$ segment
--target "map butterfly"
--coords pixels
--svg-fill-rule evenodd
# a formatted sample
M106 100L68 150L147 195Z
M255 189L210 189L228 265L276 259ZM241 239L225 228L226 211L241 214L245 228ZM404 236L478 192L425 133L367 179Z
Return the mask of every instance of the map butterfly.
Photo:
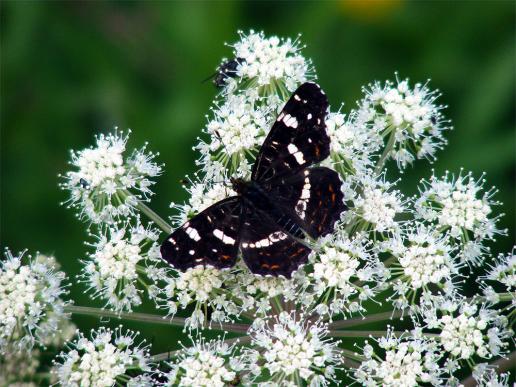
M330 151L330 140L326 132L325 118L328 104L325 94L317 84L308 82L299 87L283 108L261 148L252 169L251 180L230 179L237 194L216 203L192 218L166 238L161 247L162 257L175 268L182 271L199 265L210 266L220 269L232 267L236 262L239 252L250 271L256 274L291 277L292 272L307 261L311 250L307 243L307 238L314 239L332 232L335 223L346 208L344 204L340 178L336 172L326 167L310 167L328 158Z

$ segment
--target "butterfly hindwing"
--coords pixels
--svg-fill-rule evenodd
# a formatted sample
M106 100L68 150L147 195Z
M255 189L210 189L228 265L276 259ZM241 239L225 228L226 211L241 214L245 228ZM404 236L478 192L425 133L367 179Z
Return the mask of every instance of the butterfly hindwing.
M284 231L266 214L251 207L246 207L244 211L245 220L242 225L241 236L241 250L243 259L252 273L261 275L284 276L289 279L292 273L302 264L307 262L311 249Z
M230 197L215 204L198 214L167 237L161 246L161 255L167 262L177 269L182 271L199 265L212 266L219 269L231 267L235 264L238 254L239 238L241 218L241 201L239 197Z
M329 154L330 139L326 133L325 118L328 105L327 97L318 85L314 83L307 82L300 86L294 93L282 110L262 146L252 170L252 181L266 181L282 175L293 174L309 166L325 159Z
M335 222L339 220L341 213L347 208L343 202L343 194L341 190L342 183L337 172L325 167L316 167L303 170L294 175L277 178L263 186L270 196L273 202L278 203L282 210L298 223L312 238L317 238L333 231Z

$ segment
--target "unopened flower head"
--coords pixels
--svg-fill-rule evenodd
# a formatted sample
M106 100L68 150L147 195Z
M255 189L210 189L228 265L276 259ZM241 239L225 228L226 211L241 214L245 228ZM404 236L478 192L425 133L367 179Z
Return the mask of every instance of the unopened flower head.
M84 265L81 276L82 280L86 283L93 292L93 297L102 299L108 307L118 312L131 311L133 307L140 305L142 301L141 294L156 282L165 277L165 272L156 266L162 261L157 242L159 232L151 227L145 227L138 222L134 225L128 224L110 227L106 232L97 236L98 241L90 245L96 250L89 255L89 259L82 261Z
M192 340L192 346L184 348L173 362L167 363L172 369L163 375L167 379L165 386L198 387L221 387L230 385L234 382L238 383L242 383L246 381L245 376L240 372L245 368L245 364L236 352L235 344L229 345L225 343L222 338L206 342L202 337L196 340Z
M52 336L59 334L58 330L62 320L67 318L63 309L67 304L62 298L67 292L63 285L65 274L57 270L49 263L53 261L34 259L30 256L24 257L25 251L14 257L9 250L5 250L5 260L0 261L0 354L10 353L32 348L35 344L44 346Z
M450 128L447 121L443 117L441 111L445 106L434 104L439 95L437 91L431 91L426 84L415 83L414 88L410 86L408 79L401 81L397 80L397 84L388 81L384 84L377 82L365 89L366 96L361 102L359 108L364 114L369 116L369 121L373 126L373 131L382 135L388 139L385 157L394 159L402 170L416 158L420 159L425 158L433 160L437 150L442 148L446 143L442 132Z
M423 180L420 189L420 196L415 203L416 216L420 219L433 223L450 230L450 234L455 238L465 240L475 239L481 241L485 239L491 239L501 231L497 229L496 222L500 216L491 217L492 207L500 203L493 200L493 196L497 191L493 188L487 191L483 190L484 181L483 176L476 181L470 172L463 176L461 172L457 178L446 173L441 179L433 175L429 181Z
M328 310L329 314L347 313L352 314L363 310L361 303L372 298L378 290L383 288L387 273L386 269L372 251L365 238L360 235L353 239L349 239L342 230L337 230L333 235L326 237L319 242L321 247L318 251L312 253L311 260L313 267L313 272L309 274L314 283L315 293L328 303ZM357 286L353 283L360 281L363 285Z
M101 134L96 137L96 146L76 152L71 152L72 159L71 164L75 170L66 173L65 180L61 185L62 188L70 191L71 196L69 200L70 206L78 208L80 217L85 218L94 223L111 222L134 213L134 208L138 200L147 200L152 193L150 187L153 183L152 178L160 174L162 168L153 161L155 154L147 152L145 146L141 149L135 151L129 156L125 155L129 131L126 135L117 132L107 135Z
M277 95L288 97L290 92L294 91L301 83L314 78L311 61L303 57L299 51L304 47L296 40L278 38L277 36L267 37L262 33L251 30L248 35L240 31L240 40L232 45L235 58L239 58L240 63L237 68L236 75L248 84L257 86L262 96Z
M78 333L78 338L68 344L68 350L60 353L54 362L54 372L58 379L59 385L73 387L86 385L90 386L109 387L117 384L128 383L128 385L137 385L136 381L142 379L134 374L149 372L151 366L148 346L136 345L135 340L138 334L131 331L123 331L121 326L114 331L102 327L96 331L92 329L90 338L85 337L82 333Z
M305 321L303 315L297 315L293 312L281 312L277 318L272 318L260 321L256 320L250 332L254 349L249 353L257 362L253 368L256 376L263 374L268 375L271 382L289 381L293 382L299 377L308 384L314 386L325 386L335 379L335 368L341 361L337 346L338 342L326 338L328 331L327 326L320 322L313 322Z
M441 385L441 369L438 363L440 357L439 352L434 343L418 338L396 338L389 330L386 337L380 339L376 342L383 352L376 350L371 344L367 343L363 351L366 359L354 373L355 379L361 384L367 386L393 386L408 387L417 386L423 383L429 383L433 385Z

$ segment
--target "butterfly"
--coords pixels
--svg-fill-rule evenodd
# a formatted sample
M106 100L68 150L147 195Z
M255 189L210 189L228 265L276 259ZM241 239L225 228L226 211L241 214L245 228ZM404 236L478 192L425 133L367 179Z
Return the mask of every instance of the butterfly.
M341 190L342 183L336 171L325 167L310 167L328 158L330 151L330 139L326 132L325 120L328 103L326 95L316 83L306 82L299 87L285 105L275 121L258 154L252 169L250 181L233 178L231 182L237 196L229 197L214 204L189 220L165 239L161 246L161 257L177 269L182 271L200 265L221 269L233 267L240 253L251 272L255 274L290 277L299 266L307 262L311 250L306 240L323 236L333 231L335 223L346 208Z

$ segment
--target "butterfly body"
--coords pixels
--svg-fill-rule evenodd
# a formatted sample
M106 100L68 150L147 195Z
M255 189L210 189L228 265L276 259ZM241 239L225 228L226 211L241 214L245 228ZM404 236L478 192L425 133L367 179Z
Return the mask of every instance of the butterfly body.
M341 190L341 181L337 173L329 168L312 166L328 157L330 140L327 134L324 121L328 104L326 97L318 85L306 82L298 88L278 116L258 155L249 180L230 179L236 195L223 200L201 212L171 234L161 245L162 257L177 269L183 270L200 265L211 266L221 269L232 267L240 253L247 266L254 274L290 277L299 266L307 262L311 249L305 239L309 237L315 239L331 232L345 207Z

